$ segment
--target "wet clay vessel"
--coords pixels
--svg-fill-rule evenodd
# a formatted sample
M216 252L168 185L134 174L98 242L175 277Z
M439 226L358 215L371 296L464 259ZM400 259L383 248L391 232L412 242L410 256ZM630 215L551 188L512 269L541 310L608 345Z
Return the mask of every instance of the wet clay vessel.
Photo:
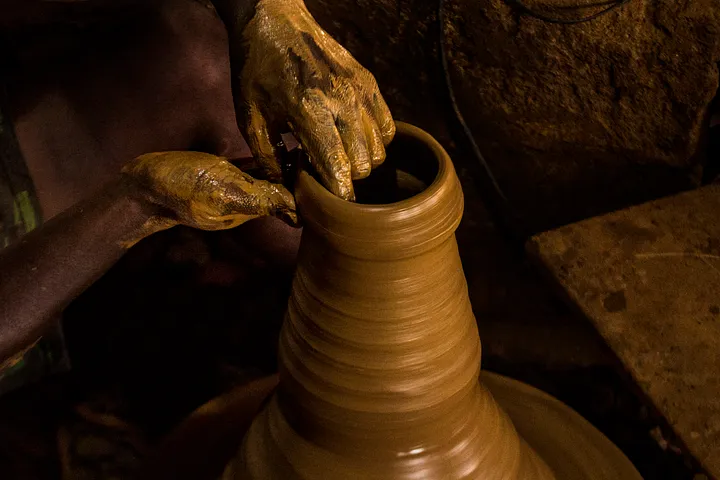
M463 195L451 161L441 146L424 131L398 122L396 139L388 150L388 162L367 180L357 184L358 203L345 202L329 193L308 173L300 174L296 194L304 225L297 270L279 347L280 381L275 393L252 424L235 458L230 463L223 478L264 479L459 479L548 480L561 477L521 438L513 423L484 385L480 374L481 346L454 235L463 212ZM611 470L614 479L640 477L622 476ZM498 389L512 392L501 380ZM581 475L572 478L607 478Z

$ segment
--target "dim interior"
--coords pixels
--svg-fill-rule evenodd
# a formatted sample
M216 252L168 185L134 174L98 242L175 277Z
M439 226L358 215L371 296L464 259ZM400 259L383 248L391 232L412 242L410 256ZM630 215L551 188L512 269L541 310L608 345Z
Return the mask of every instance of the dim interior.
M356 203L374 205L395 203L409 198L425 190L434 180L438 176L439 165L435 154L428 145L413 137L398 134L391 144L386 148L387 156L383 164L376 168L367 178L354 181Z

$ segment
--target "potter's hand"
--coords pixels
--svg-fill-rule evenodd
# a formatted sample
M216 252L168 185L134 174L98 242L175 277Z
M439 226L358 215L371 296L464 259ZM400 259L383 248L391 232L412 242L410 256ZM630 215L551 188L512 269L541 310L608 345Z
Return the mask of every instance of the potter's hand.
M159 208L163 213L153 218L147 230L159 231L178 224L206 230L217 230L233 228L248 220L262 216L274 216L294 225L297 221L294 199L284 187L261 180L257 180L243 172L221 157L204 153L179 151L175 152L152 153L140 156L126 165L122 171L129 183L137 188L143 198ZM146 231L143 236L151 232Z
M244 42L247 55L238 86L243 98L238 110L244 114L248 143L272 180L281 179L281 170L274 151L273 140L280 132L272 127L289 124L293 132L303 146L326 187L343 199L354 200L352 180L367 177L372 169L385 159L385 147L394 137L395 125L373 76L317 24L301 0L259 0L254 16L236 40Z

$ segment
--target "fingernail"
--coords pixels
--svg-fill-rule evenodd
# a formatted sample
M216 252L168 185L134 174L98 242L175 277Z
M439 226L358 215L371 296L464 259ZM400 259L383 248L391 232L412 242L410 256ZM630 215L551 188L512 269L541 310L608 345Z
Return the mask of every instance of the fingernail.
M368 164L363 164L359 166L354 167L352 177L353 180L358 180L366 178L370 175L371 171L371 166L368 162Z
M351 182L349 186L341 183L333 185L333 188L330 189L333 194L342 199L350 201L354 201L355 197L354 190Z

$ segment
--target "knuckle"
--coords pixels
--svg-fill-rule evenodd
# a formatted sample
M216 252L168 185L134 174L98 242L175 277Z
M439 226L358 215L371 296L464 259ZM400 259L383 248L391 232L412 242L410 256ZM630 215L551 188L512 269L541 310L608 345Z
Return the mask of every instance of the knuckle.
M360 89L367 94L372 94L380 91L376 80L372 73L360 66L356 71L353 77L353 83Z
M309 107L324 103L322 100L323 95L321 91L315 88L307 88L302 91L299 97L299 104L303 107Z
M348 163L348 159L343 147L336 145L327 149L325 155L325 161L331 166L333 171L340 173L347 170Z
M365 71L364 79L364 83L368 89L374 93L378 93L379 95L379 86L373 74L372 75L369 71Z
M383 124L380 126L381 134L382 135L384 144L386 145L390 143L394 137L396 132L396 126L392 118L393 117L388 116L388 117L384 119Z
M332 177L340 181L344 181L351 178L351 167L346 155L342 149L335 149L327 152L326 156L320 158L320 162L324 164L326 170L330 173Z
M354 166L353 171L352 179L357 180L365 178L369 176L371 172L372 168L371 163L363 161L361 162L356 162Z
M374 150L373 155L372 162L375 167L380 165L385 161L386 157L386 152L383 146L381 145L380 145Z
M357 89L354 82L347 81L343 81L338 89L338 92L341 98L349 105L353 105L357 104L357 97L358 99Z

